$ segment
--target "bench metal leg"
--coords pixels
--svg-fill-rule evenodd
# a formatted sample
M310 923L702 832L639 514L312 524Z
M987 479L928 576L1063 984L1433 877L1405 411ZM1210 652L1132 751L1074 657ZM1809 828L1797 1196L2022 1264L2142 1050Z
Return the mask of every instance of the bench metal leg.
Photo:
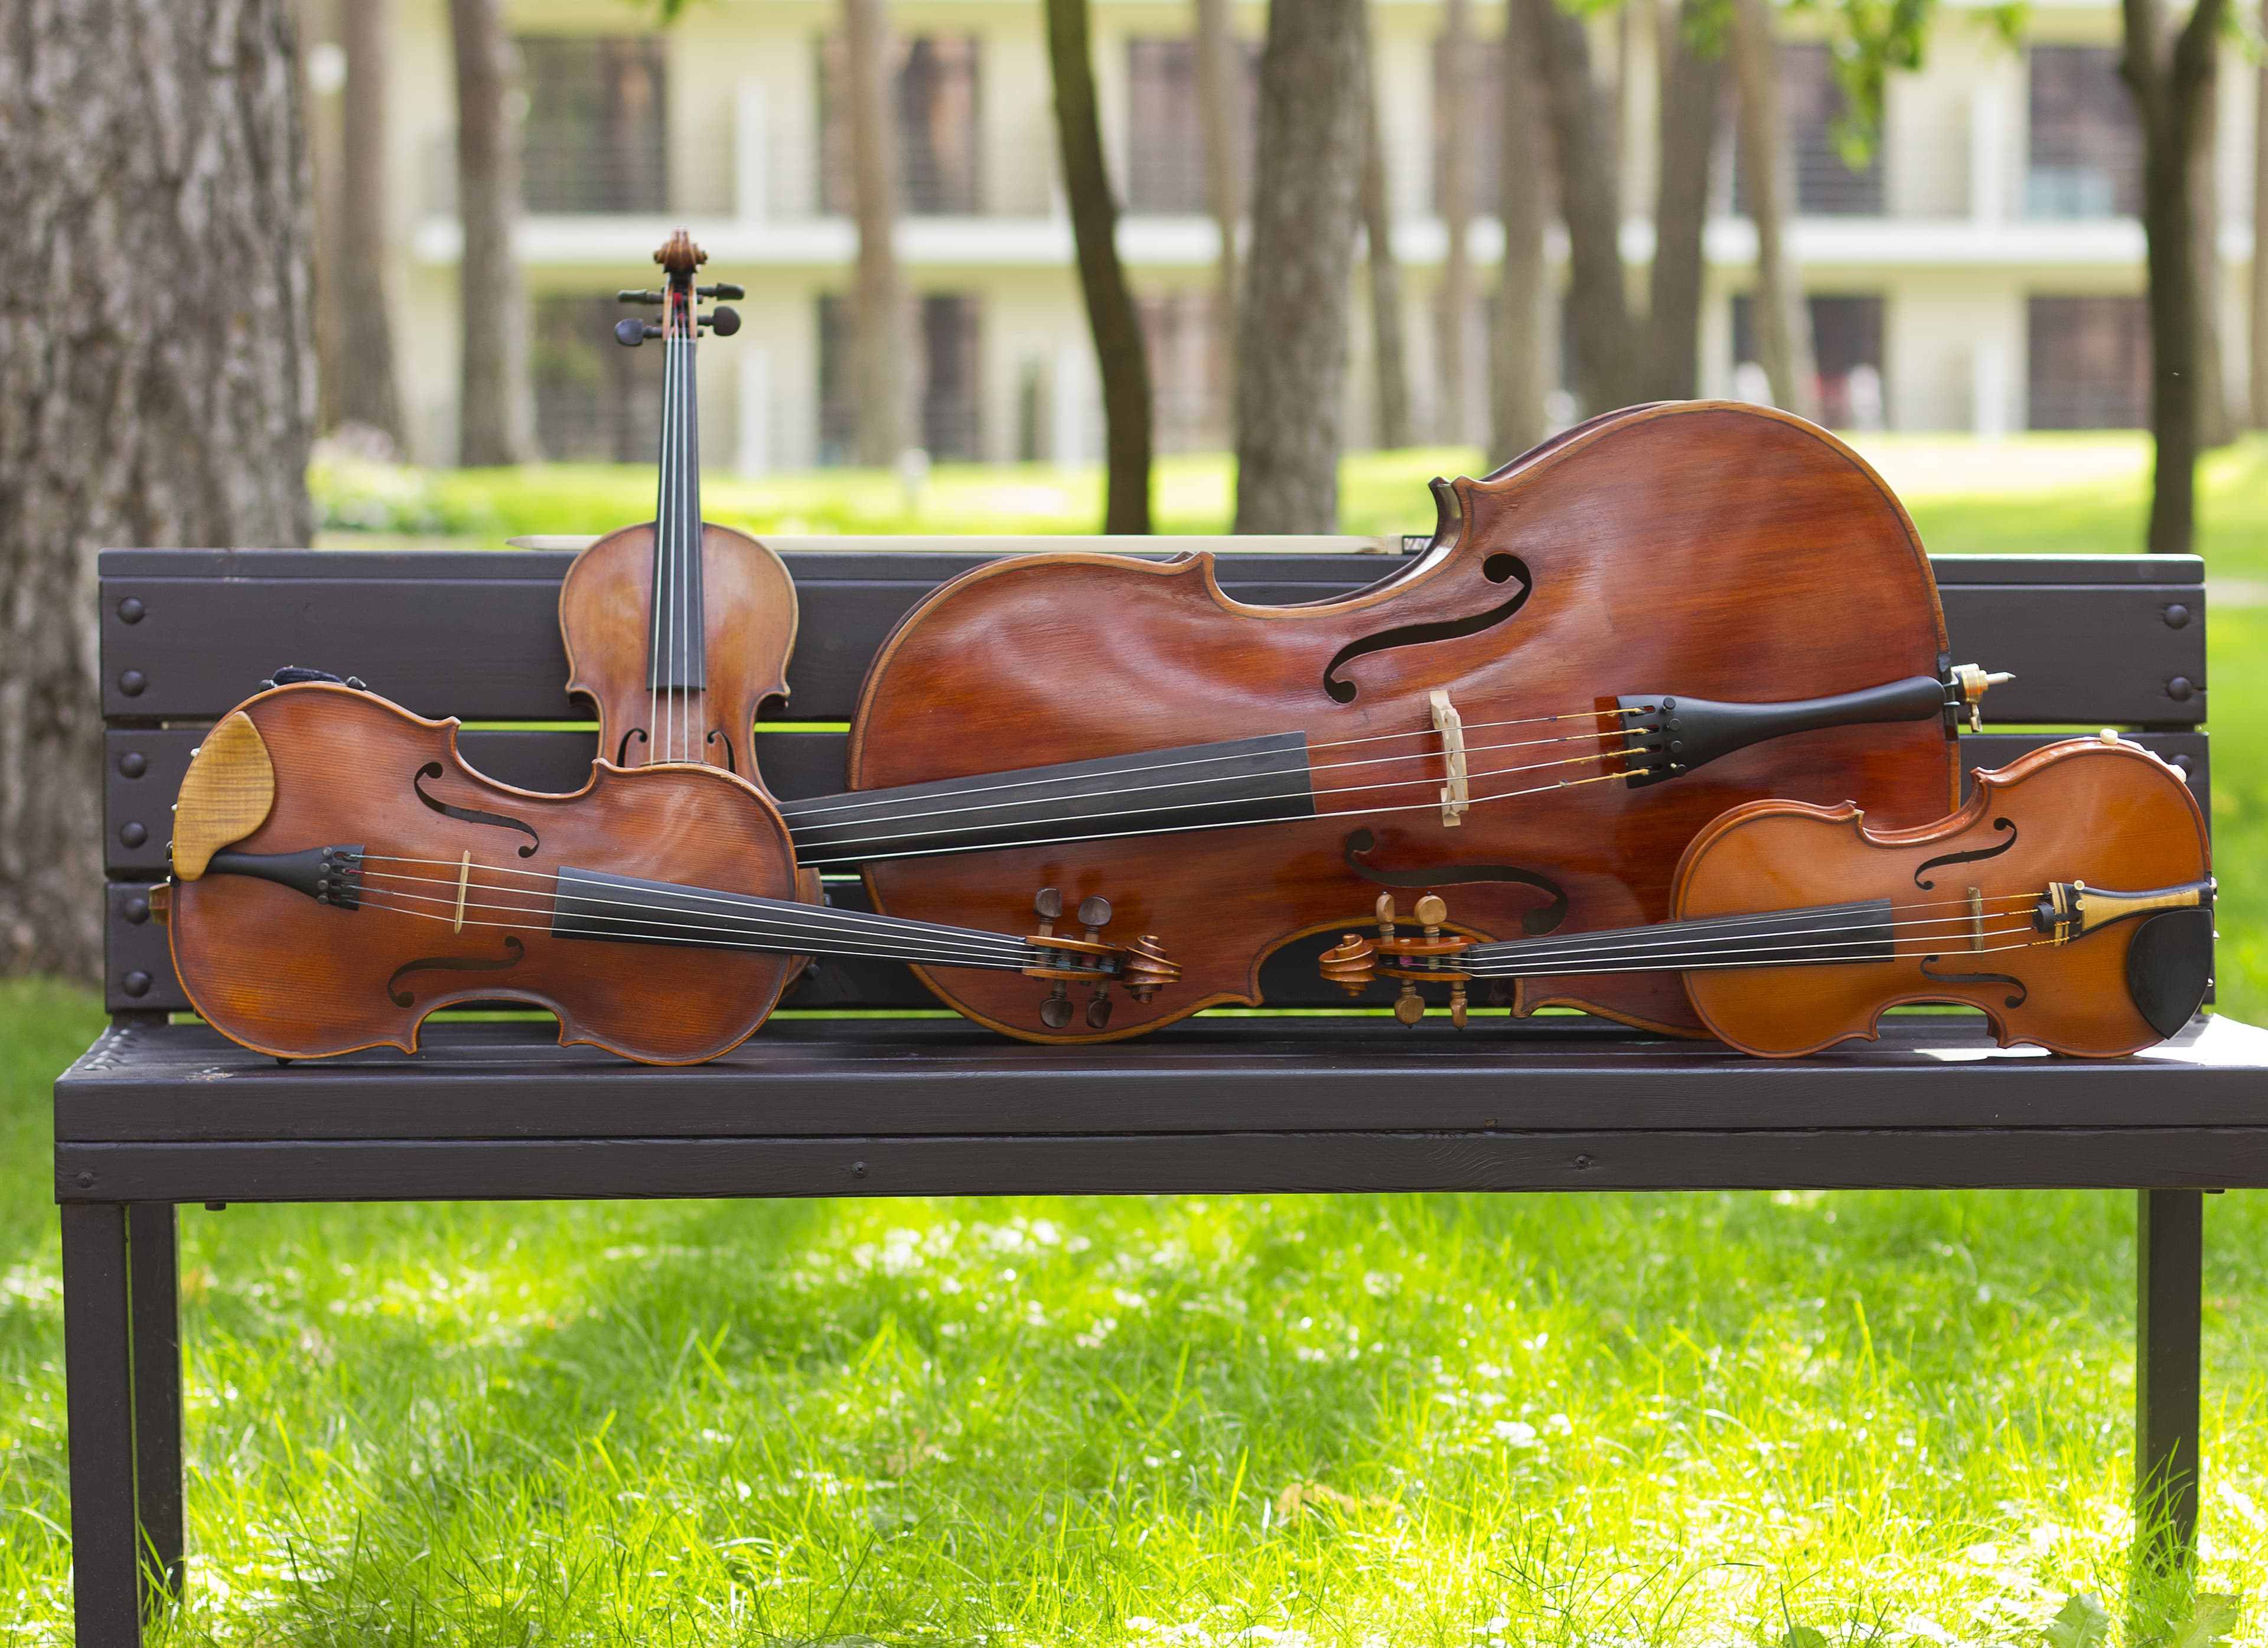
M2193 1553L2198 1508L2200 1449L2200 1369L2203 1191L2192 1189L2145 1189L2139 1192L2135 1499L2138 1557L2163 1570L2187 1565Z
M142 1611L134 1453L132 1358L126 1207L116 1204L67 1204L61 1209L76 1637L79 1648L139 1648Z
M182 1441L182 1393L175 1206L170 1203L136 1203L127 1210L136 1496L145 1582L158 1586L167 1599L179 1600L183 1578Z

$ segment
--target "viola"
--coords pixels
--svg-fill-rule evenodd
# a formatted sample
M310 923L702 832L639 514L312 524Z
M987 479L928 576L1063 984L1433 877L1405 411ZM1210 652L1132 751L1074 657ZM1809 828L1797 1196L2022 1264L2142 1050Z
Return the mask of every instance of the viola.
M1413 924L1381 894L1375 937L1349 933L1322 958L1322 975L1357 996L1380 978L1396 985L1395 1015L1413 1026L1427 1011L1419 983L1448 983L1452 1019L1462 1026L1471 994L1541 977L1643 975L1677 981L1711 1034L1753 1056L1788 1058L1877 1034L1881 1016L1898 1004L1943 1002L1982 1010L2001 1046L2029 1043L2067 1055L2099 1057L2129 1055L2178 1032L2198 1009L2212 978L2213 894L2206 823L2182 774L2153 754L2108 733L2045 747L1999 770L1978 771L1967 805L1921 828L1876 831L1859 808L1765 800L1730 810L1697 835L1678 863L1668 922L1568 936L1487 943L1449 923L1447 901L1430 892L1418 900Z
M681 227L653 256L666 277L660 290L621 291L622 301L659 307L659 323L628 317L616 327L617 341L633 348L657 338L665 354L656 519L608 533L581 553L567 572L560 596L560 623L570 663L569 691L590 699L600 720L600 752L619 768L666 761L717 765L755 780L751 726L764 699L786 696L785 670L796 635L798 611L793 583L778 556L751 536L702 519L695 355L701 329L728 336L739 329L739 315L727 305L700 314L699 301L744 298L740 285L694 283L706 255Z
M207 734L192 760L174 815L172 883L162 901L173 962L192 1004L210 1024L245 1046L284 1057L320 1056L388 1044L414 1053L423 1021L438 1010L474 1000L527 1003L559 1018L561 1044L586 1043L646 1063L693 1063L729 1050L762 1025L803 955L856 955L1017 975L1048 1018L1069 1024L1081 996L1090 1024L1108 1019L1113 988L1142 1003L1177 976L1153 938L1105 941L1110 903L1092 893L1074 901L1081 932L1055 931L1065 901L1051 887L1018 901L1043 918L1027 937L831 909L797 901L793 849L775 808L747 780L705 764L595 765L591 783L573 795L532 794L484 777L458 755L455 720L431 721L343 684L295 683L259 694Z
M1354 597L1288 607L1248 605L1224 593L1207 553L1157 562L1083 553L1022 556L978 568L945 585L903 621L871 666L852 727L846 793L782 804L803 863L862 869L876 909L930 920L993 907L1026 886L1133 886L1132 919L1190 947L1186 988L1090 1034L1131 1035L1218 1003L1258 1004L1264 958L1304 935L1333 928L1380 888L1458 886L1462 916L1488 937L1590 931L1665 918L1679 851L1728 806L1772 796L1827 804L1855 794L1882 820L1920 825L1958 799L1957 725L1994 676L1951 662L1933 576L1911 521L1879 476L1833 436L1783 413L1734 403L1679 402L1625 409L1572 430L1484 480L1434 483L1441 523L1425 553ZM1643 1026L1699 1034L1705 1026L1674 977L1632 973L1523 980L1516 1010L1558 1001ZM951 1006L1014 1035L1035 1029L1030 1003L982 976L924 977Z

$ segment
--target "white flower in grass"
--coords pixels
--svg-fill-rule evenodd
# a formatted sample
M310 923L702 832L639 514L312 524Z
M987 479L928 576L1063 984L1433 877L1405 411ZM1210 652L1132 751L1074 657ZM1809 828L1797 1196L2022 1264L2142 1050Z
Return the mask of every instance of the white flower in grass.
M1537 1430L1532 1425L1521 1420L1500 1420L1493 1422L1491 1429L1496 1438L1514 1448L1523 1448L1535 1446L1538 1438Z

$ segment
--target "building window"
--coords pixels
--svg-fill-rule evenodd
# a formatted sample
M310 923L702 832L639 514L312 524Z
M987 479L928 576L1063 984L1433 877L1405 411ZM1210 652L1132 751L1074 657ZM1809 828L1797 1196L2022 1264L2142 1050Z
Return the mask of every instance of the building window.
M1822 423L1831 428L1868 431L1885 428L1887 415L1883 369L1883 299L1876 294L1814 294L1806 298L1813 336L1815 394ZM1758 361L1753 298L1746 293L1732 299L1734 362L1746 372ZM1760 367L1749 373L1760 379Z
M1209 290L1187 290L1140 297L1138 306L1152 386L1153 442L1160 453L1221 450L1228 444L1227 372L1216 293Z
M539 213L654 212L668 209L664 43L656 37L523 37L519 39L529 100L523 144L524 199L528 211Z
M968 294L926 294L910 301L907 321L915 378L903 387L915 411L913 438L935 460L976 459L982 453L981 299ZM825 466L855 463L858 457L857 416L851 359L852 335L851 305L841 294L823 294L818 300L820 440L819 461Z
M1795 184L1797 210L1801 215L1881 215L1883 197L1881 157L1888 139L1879 131L1864 166L1850 166L1836 136L1848 109L1848 103L1835 77L1829 48L1822 45L1784 42L1779 52L1781 96ZM1733 211L1737 215L1749 214L1749 181L1735 133L1725 146L1734 152Z
M2028 302L2028 425L2039 430L2139 427L2146 423L2150 406L2151 351L2146 300L2139 296L2033 296Z
M2025 202L2029 215L2050 217L2088 217L2137 214L2140 197L2140 140L2129 92L2118 77L2118 49L2108 47L2034 47L2029 56L2029 156Z
M980 211L979 41L973 36L923 36L898 40L895 77L902 210L915 215L968 215ZM825 39L820 50L821 194L823 210L845 215L854 210L852 155L845 48L840 34Z
M659 449L664 352L658 347L628 350L615 343L613 328L623 311L608 298L573 295L538 298L534 305L532 364L539 445L553 460L651 463Z
M1210 213L1211 206L1196 43L1189 39L1134 39L1128 41L1128 130L1125 194L1129 211L1184 214ZM1255 151L1256 50L1248 42L1236 42L1235 50L1242 72L1231 77L1231 122L1245 144L1240 178L1249 180Z

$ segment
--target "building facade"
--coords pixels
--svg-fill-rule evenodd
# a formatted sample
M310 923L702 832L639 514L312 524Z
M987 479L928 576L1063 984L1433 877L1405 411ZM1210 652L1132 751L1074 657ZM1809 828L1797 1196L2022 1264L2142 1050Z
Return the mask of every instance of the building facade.
M645 460L656 425L659 353L613 345L614 290L634 283L673 224L687 223L711 258L705 274L748 287L740 335L702 351L703 423L710 459L750 475L839 461L850 445L845 331L853 255L837 6L822 0L701 0L666 29L621 0L524 0L508 11L526 67L526 210L519 241L534 305L540 434L550 457ZM2139 139L2117 71L2119 11L2107 0L2034 0L2022 45L2004 41L1984 9L1959 0L1940 11L1923 70L1892 76L1880 142L1857 168L1836 139L1842 107L1827 52L1791 17L1782 72L1799 182L1793 246L1811 298L1824 415L1844 427L1984 431L2133 425L2147 416ZM911 427L934 460L1088 461L1101 451L1100 401L1059 185L1042 8L1032 0L894 0L903 212L896 239L909 295ZM1125 210L1119 239L1148 329L1161 451L1224 445L1227 412L1188 4L1093 0L1095 63L1105 138ZM1439 0L1374 0L1377 78L1413 407L1421 439L1484 442L1485 385L1470 384L1464 408L1441 404L1436 365L1454 330L1435 303L1447 239L1433 187L1447 143L1471 144L1476 286L1485 295L1495 261L1493 55L1503 9L1482 0L1474 118L1461 136L1440 119ZM412 457L443 463L455 451L457 265L452 63L444 0L399 0L390 87L389 289ZM2221 351L2230 397L2243 395L2256 71L2232 49L2223 63L2215 135ZM1621 136L1625 257L1642 304L1653 207L1654 9L1634 0L1594 26ZM1729 120L1713 172L1701 367L1705 394L1753 392L1746 299L1755 240L1741 206ZM1368 444L1374 420L1367 298L1357 296L1347 424L1353 445ZM1266 8L1243 4L1235 24L1256 56Z

